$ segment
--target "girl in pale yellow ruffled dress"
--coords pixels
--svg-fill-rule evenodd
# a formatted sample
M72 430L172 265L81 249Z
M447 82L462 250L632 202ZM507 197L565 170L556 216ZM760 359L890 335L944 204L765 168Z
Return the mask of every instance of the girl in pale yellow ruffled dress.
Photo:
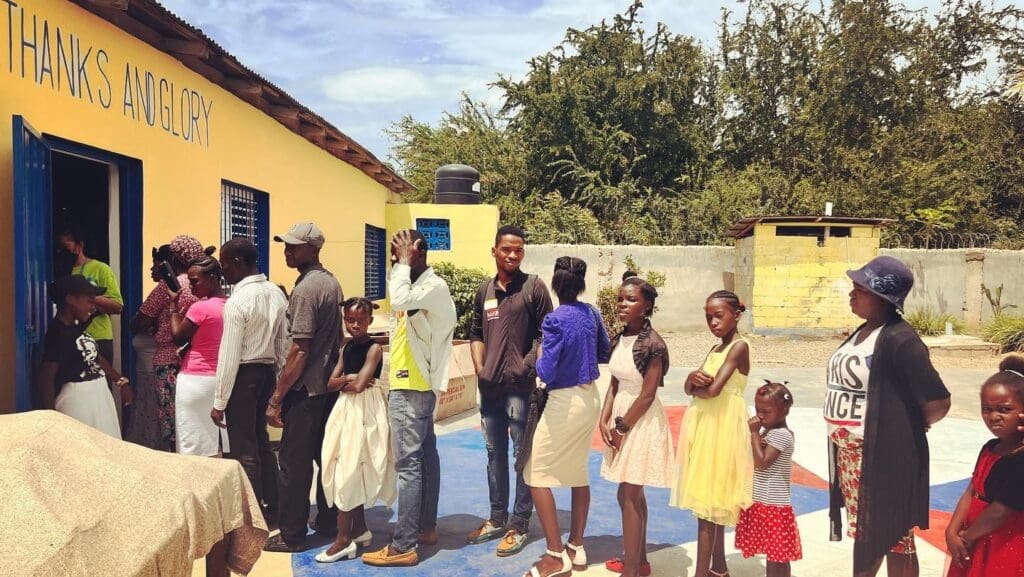
M678 466L670 500L672 506L691 510L698 519L698 548L694 576L701 577L728 575L724 549L724 526L736 526L741 511L752 504L754 466L751 449L747 409L743 395L750 369L749 344L737 334L737 324L746 307L733 292L722 290L709 295L705 305L706 320L710 331L722 341L708 355L701 368L690 373L685 382L685 391L694 398L685 413L680 432L677 457Z

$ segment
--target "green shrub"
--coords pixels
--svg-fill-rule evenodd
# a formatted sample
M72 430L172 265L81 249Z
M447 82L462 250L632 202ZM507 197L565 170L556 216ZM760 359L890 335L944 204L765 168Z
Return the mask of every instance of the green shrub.
M965 328L964 322L949 313L938 313L930 307L924 307L926 308L914 310L905 316L905 320L916 330L919 335L926 336L935 336L945 334L945 327L947 322L951 322L955 333L962 333Z
M1003 352L1018 351L1024 351L1024 316L1003 314L995 317L983 327L982 334L986 341L996 343L1002 346Z
M456 339L468 339L472 323L473 305L479 285L492 277L487 272L478 268L467 268L459 267L447 262L438 262L431 265L435 272L447 282L456 307L457 315L457 323L454 335Z
M622 326L617 316L617 297L621 283L614 278L612 284L603 284L597 294L597 306L602 316L606 328L610 336L614 336L621 330ZM646 276L630 255L625 258L623 262L627 270L632 270L654 287L659 289L664 286L666 279L664 274L656 271L647 271Z

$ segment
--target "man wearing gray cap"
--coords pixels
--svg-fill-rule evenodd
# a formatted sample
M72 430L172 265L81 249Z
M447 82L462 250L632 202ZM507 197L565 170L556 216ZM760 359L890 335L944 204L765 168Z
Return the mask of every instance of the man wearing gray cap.
M306 541L310 486L313 481L313 463L319 459L323 437L323 425L338 393L328 393L327 384L332 368L331 357L338 350L341 332L340 303L343 299L341 286L333 275L321 265L319 255L325 241L323 233L315 223L308 222L295 225L285 234L273 237L275 241L285 243L284 252L287 266L298 270L300 275L290 297L287 313L291 343L285 364L278 377L275 390L268 404L266 421L273 426L283 428L279 451L279 525L281 533L268 541L263 549L274 552L298 552L307 549ZM318 504L317 527L319 532L329 532L336 521L336 512L329 510L318 484Z

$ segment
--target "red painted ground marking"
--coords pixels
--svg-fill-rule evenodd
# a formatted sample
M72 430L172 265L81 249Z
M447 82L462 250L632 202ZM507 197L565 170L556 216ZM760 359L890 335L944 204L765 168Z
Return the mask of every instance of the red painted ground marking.
M942 511L930 510L929 521L930 528L926 530L919 529L915 531L917 537L925 541L943 552L948 553L945 540L945 531L952 517L952 513Z

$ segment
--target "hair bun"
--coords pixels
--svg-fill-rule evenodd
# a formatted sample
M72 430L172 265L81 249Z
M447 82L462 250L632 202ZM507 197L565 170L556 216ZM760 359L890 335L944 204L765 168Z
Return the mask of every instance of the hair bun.
M376 303L371 303L374 310L376 310L380 308L380 305Z
M573 257L571 259L571 271L572 273L581 277L585 276L587 271L587 265L585 261L579 258Z
M999 365L999 371L1013 371L1019 373L1024 373L1024 354L1018 353L1010 353L1002 359Z
M628 270L622 274L622 281L624 281L628 280L632 278L640 278L635 271L631 270Z

